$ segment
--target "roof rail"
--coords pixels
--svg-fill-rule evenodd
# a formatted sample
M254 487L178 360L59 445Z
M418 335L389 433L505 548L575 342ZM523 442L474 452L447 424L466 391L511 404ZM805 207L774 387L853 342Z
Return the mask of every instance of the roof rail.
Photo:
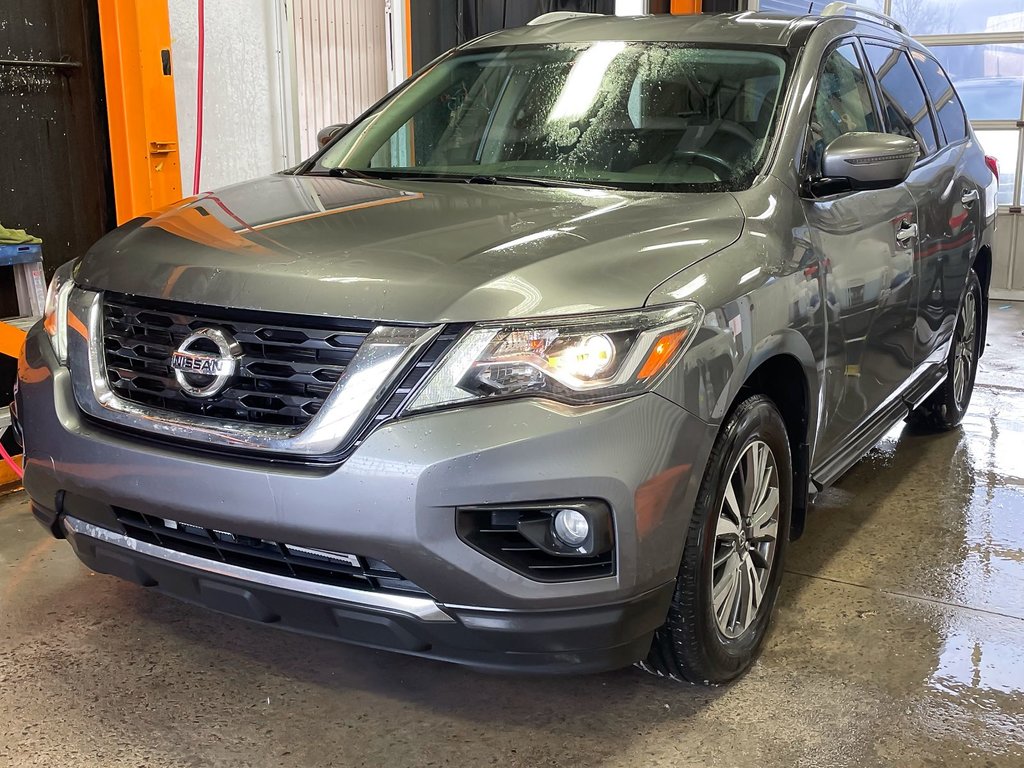
M820 16L824 17L854 15L859 15L881 24L889 26L899 33L908 34L907 30L902 24L886 14L848 2L831 2L821 11Z
M603 14L567 11L556 11L543 14L535 18L528 22L528 26L533 26L557 22L574 18L591 17L601 17Z

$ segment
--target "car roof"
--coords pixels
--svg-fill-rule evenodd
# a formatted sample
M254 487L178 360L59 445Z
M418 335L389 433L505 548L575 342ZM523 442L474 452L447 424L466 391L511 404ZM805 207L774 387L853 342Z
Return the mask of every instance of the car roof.
M607 40L623 40L643 42L680 42L774 46L802 45L810 31L823 24L839 22L872 30L891 32L887 27L853 17L808 15L800 16L753 12L726 14L620 16L586 15L495 32L470 42L463 48L478 48L513 45L573 43Z

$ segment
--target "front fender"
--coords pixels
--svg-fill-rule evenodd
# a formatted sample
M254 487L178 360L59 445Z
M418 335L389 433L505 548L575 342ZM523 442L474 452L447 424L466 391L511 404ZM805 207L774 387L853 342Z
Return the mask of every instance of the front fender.
M659 387L658 393L675 401L697 417L710 424L721 425L733 404L761 366L779 357L793 362L786 370L799 370L802 374L802 381L772 382L799 389L799 395L806 397L809 432L813 437L820 413L820 372L810 341L802 332L791 328L782 328L769 333L750 345L744 344L745 329L741 314L728 319L729 311L724 309L709 312L693 343L673 375Z

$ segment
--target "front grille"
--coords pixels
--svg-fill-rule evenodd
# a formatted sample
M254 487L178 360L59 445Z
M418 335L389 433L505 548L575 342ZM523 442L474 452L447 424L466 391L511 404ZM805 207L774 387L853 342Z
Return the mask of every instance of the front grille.
M282 543L178 522L114 506L113 511L128 537L183 553L254 570L315 582L364 590L409 593L428 595L423 589L405 578L383 561L368 557Z
M303 428L317 413L374 324L367 321L296 317L165 302L107 293L103 301L103 348L109 387L125 400L174 412L262 425ZM234 375L220 394L199 400L184 393L175 379L170 364L171 354L197 328L215 326L227 330L241 345L243 356Z

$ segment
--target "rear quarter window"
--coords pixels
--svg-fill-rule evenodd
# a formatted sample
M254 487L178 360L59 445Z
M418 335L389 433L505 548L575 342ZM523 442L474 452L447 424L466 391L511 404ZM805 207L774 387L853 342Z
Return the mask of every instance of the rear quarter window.
M913 51L912 56L934 106L947 141L951 144L966 138L966 115L953 85L937 61L921 52Z
M904 51L886 46L867 43L864 47L871 67L879 82L883 107L891 133L915 139L919 144L925 156L934 153L938 146L938 138L932 120L926 97L909 59Z

